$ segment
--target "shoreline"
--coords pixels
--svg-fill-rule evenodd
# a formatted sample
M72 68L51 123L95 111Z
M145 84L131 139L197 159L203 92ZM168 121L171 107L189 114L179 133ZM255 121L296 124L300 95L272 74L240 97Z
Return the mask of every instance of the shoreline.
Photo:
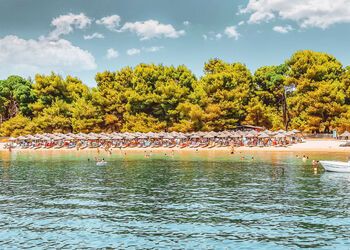
M343 144L346 140L323 140L308 139L304 143L294 144L290 146L284 147L235 147L233 152L350 152L350 147L340 147L339 145ZM152 152L194 152L198 151L211 152L230 152L232 147L224 147L202 148L184 148L174 147L172 148L160 147L158 148L112 148L112 152L133 152L137 153ZM75 148L70 149L66 148L56 149L18 149L16 148L11 150L14 152L97 152L97 148L87 148L82 150L78 150ZM5 143L0 143L0 152L9 152L9 150L4 148ZM99 150L102 154L102 152L106 152L105 149L100 148Z

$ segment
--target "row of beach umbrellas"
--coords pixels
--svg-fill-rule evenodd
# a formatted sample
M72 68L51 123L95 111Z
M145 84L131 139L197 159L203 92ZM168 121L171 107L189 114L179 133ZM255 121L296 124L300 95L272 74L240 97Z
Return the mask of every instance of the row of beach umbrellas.
M122 140L145 139L197 139L204 138L208 139L217 138L243 138L241 137L250 138L283 138L295 136L301 132L297 130L287 131L281 130L275 131L271 131L267 130L260 132L253 130L249 131L242 131L202 132L186 133L176 132L172 132L168 133L166 132L152 133L154 132L142 133L138 132L132 133L127 132L123 133L87 133L89 134L80 133L76 134L72 133L64 134L60 133L48 134L49 133L30 135L20 136L16 138L11 137L9 140L12 141L26 141L24 140L36 141L75 140Z

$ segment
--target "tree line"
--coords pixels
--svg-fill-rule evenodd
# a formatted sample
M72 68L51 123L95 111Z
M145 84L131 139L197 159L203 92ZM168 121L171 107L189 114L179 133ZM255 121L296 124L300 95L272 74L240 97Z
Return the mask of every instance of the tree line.
M14 136L39 133L72 132L120 132L179 131L183 132L198 131L216 131L229 130L244 124L262 126L268 129L297 129L307 132L330 132L333 128L342 131L350 128L350 68L342 65L334 56L324 53L305 50L295 53L281 65L260 67L252 74L244 64L238 62L228 63L218 59L212 59L205 63L203 77L197 78L184 64L179 67L150 64L140 64L133 68L126 67L114 72L108 71L97 73L95 78L97 86L91 89L79 79L71 76L63 77L54 73L47 75L37 74L33 81L19 76L10 76L5 80L0 80L0 135L5 136Z

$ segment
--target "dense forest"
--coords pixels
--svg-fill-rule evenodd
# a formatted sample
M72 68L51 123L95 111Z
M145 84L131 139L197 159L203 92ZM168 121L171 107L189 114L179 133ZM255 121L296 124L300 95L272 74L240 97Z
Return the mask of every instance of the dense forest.
M297 129L307 132L328 132L334 129L341 131L350 128L350 67L344 67L336 58L329 54L310 51L298 51L282 64L275 66L264 66L256 70L254 74L242 63L228 63L218 59L212 59L205 63L203 75L199 80L187 67L182 65L177 67L151 64L141 64L133 68L127 67L115 72L105 71L97 74L95 78L97 86L91 89L76 77L68 76L64 78L57 74L43 75L38 74L33 81L17 76L10 76L5 80L0 80L0 135L5 136L15 136L27 134L61 132L88 132L137 131L141 132L156 131L218 131L232 129L239 125L245 124L263 126L268 129Z

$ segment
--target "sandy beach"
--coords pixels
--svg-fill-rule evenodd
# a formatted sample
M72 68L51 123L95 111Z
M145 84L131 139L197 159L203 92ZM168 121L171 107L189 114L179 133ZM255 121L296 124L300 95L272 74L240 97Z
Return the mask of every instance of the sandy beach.
M290 146L286 147L239 147L233 148L235 152L297 152L350 152L350 147L340 147L341 143L342 144L346 142L343 140L313 140L307 139L304 143L294 144ZM159 148L125 148L121 149L122 151L131 152L138 152L142 153L146 151L160 152L179 151L183 152L200 151L231 151L231 147L225 147L203 148L176 148L178 147L170 148L161 147ZM78 151L75 148L71 149L64 148L60 149L20 149L16 148L11 151L34 151L32 152L53 151L61 152L68 151ZM5 143L0 143L0 151L10 151L4 148ZM97 151L97 149L84 149L80 151ZM113 148L111 152L120 151L119 148ZM104 149L98 149L102 152L104 152Z

